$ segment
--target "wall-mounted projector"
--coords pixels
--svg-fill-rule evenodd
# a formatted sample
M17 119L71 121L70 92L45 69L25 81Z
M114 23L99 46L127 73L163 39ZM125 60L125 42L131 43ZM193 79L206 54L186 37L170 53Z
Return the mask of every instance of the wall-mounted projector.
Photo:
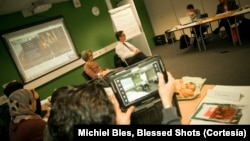
M32 13L35 13L33 14L44 12L48 10L52 7L52 4L41 4L43 5L38 5L34 6L33 10L32 8Z
M50 3L44 3L43 1L39 1L35 3L30 4L32 5L26 9L22 10L22 13L24 17L26 17L34 15L38 13L41 13L49 10L52 6L52 4Z

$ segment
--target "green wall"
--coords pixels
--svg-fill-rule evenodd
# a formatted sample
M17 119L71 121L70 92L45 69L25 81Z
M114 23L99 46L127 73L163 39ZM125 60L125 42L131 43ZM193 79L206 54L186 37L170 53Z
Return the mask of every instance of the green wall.
M80 0L82 5L82 6L78 8L74 8L72 1L54 4L50 10L42 13L27 17L23 17L21 12L5 15L1 15L0 30L1 32L9 29L14 28L32 23L38 22L43 20L61 15L65 18L66 25L68 29L78 53L80 54L82 50L90 49L94 51L111 44L116 42L112 25L112 21L108 12L108 9L104 0ZM56 88L67 85L77 85L81 83L85 83L86 81L81 75L82 70L82 66L75 69L35 89L40 93L41 100L50 95L53 91ZM22 82L21 78L9 53L7 49L1 40L0 45L0 61L1 65L0 82L0 86L10 81L15 80ZM153 38L153 31L147 14L142 0L135 0L135 2L139 15L141 21L149 43L150 47L154 47ZM113 61L114 50L95 59L103 68L114 68ZM93 16L90 9L94 6L98 6L101 12L99 16ZM2 87L0 87L0 95L2 95Z

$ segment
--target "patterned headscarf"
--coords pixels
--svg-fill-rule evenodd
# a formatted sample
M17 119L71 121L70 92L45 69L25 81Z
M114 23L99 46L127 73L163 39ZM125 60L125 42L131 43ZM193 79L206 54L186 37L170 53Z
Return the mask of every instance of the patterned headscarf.
M9 97L8 106L9 104L9 111L11 116L11 120L15 123L19 123L22 119L40 119L42 118L38 115L34 113L34 109L32 107L33 102L35 102L34 97L31 91L26 89L20 89L11 93L11 94Z

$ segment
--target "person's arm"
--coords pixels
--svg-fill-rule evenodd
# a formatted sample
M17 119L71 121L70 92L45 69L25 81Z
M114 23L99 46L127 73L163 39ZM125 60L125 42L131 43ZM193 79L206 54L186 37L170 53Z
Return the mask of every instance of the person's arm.
M127 58L134 56L135 53L130 51L130 50L125 47L122 42L118 42L118 44L117 44L115 49L116 51L116 53L123 61ZM130 44L126 42L126 44L130 45ZM133 48L132 46L131 48Z
M135 108L134 106L130 106L126 111L127 112L123 112L120 107L118 101L115 96L114 94L112 95L111 96L111 100L114 106L114 108L116 115L116 124L121 125L129 125L131 122L131 115Z
M140 50L132 44L128 42L125 43L128 45L130 45L128 46L134 50L134 53L136 53L140 52Z
M195 9L195 20L199 19L200 17L201 13L199 9Z
M163 119L161 123L164 124L168 124L168 125L172 124L170 125L177 124L177 125L181 124L181 120L179 116L177 115L177 111L176 107L168 107L170 108L166 108L162 109Z
M167 73L168 77L168 81L169 82L165 83L164 77L162 73L158 73L158 89L159 93L163 106L162 112L163 116L162 124L181 124L181 119L177 114L176 108L174 107L173 106L172 102L174 93L175 91L175 80L172 75L168 72Z
M113 70L111 69L106 69L104 70L99 73L98 72L99 77L102 77L111 72ZM102 76L100 76L100 75L101 75Z

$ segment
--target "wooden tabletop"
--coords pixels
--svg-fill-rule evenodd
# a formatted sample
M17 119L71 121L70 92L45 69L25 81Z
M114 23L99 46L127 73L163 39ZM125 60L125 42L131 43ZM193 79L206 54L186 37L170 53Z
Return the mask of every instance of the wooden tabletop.
M190 122L190 118L193 113L200 103L205 96L207 92L208 89L210 89L214 88L215 85L204 85L201 90L201 92L195 99L189 100L182 100L178 101L179 103L180 110L182 115L182 124L189 124Z

